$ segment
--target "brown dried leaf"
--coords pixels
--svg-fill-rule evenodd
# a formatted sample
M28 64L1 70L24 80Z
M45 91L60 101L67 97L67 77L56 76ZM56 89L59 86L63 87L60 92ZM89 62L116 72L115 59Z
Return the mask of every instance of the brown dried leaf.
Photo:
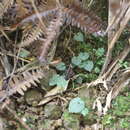
M28 46L34 41L38 39L39 39L39 38L43 33L43 32L39 24L35 25L33 25L28 28L25 28L23 32L23 39L20 44L19 46L21 47L25 47Z

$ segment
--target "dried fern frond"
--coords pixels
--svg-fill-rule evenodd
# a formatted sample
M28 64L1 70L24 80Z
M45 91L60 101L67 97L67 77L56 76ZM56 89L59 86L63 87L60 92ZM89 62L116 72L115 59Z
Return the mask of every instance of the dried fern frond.
M2 17L4 13L8 10L11 5L13 4L14 0L2 0L2 2L0 4L0 19Z
M43 44L41 48L41 51L39 59L41 61L45 61L45 56L46 58L47 53L52 41L55 40L56 37L59 32L61 25L62 27L63 21L63 15L61 9L59 9L59 12L58 10L56 18L53 19L50 23L50 24L46 30L46 35L44 40L43 38L43 43L41 44Z
M37 20L38 20L37 14L35 13L33 13L25 17L20 21L19 25L24 25L26 23L33 22ZM52 16L56 15L56 14L58 10L58 8L53 8L55 9L52 9L40 12L39 13L38 15L42 18L46 18L50 15L54 15Z
M1 96L0 94L0 102L1 102L10 96L17 92L22 95L24 95L24 91L26 91L29 87L30 89L31 85L37 86L36 82L37 83L41 82L38 80L40 79L45 76L44 75L44 74L42 70L43 69L34 69L36 70L31 70L31 72L29 71L25 71L22 73L18 75L14 75L11 79L8 84L8 88L7 86L6 90L3 90L4 94Z
M40 36L43 35L43 31L40 26L40 24L35 24L37 25L30 25L30 26L25 28L23 32L23 37L22 42L18 45L21 47L29 46L32 42L38 39L39 39Z
M79 6L73 4L72 6L68 8L64 8L63 11L64 14L66 19L66 23L71 24L73 26L75 26L86 32L91 33L100 32L102 30L103 24L103 23L99 17L95 15L92 11L85 10L83 9Z
M29 25L29 27L28 29L25 25L26 23L34 21L37 22L38 19L36 14L32 14L34 15L31 15L27 17L20 22L21 27L22 26L24 25L25 27L23 28L25 28L23 32L23 37L22 41L19 46L22 47L24 47L30 45L33 41L38 40L40 36L44 34L45 30L41 29L41 26L39 22L39 24L35 24ZM39 16L42 17L42 18L44 22L49 21L49 19L55 18L54 17L56 14L58 10L57 8L55 9L39 13Z

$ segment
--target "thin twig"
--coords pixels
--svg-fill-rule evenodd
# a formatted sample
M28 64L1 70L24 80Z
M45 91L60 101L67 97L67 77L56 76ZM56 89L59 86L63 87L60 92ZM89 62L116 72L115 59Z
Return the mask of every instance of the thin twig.
M110 42L109 44L108 42L108 50L106 56L105 62L102 68L102 70L100 74L101 77L105 72L111 60L113 48L114 48L116 42L119 38L122 32L130 19L130 5L128 9L127 7L127 12L126 10L125 14L123 18L125 19L122 19L121 24L121 26L114 35L111 41Z

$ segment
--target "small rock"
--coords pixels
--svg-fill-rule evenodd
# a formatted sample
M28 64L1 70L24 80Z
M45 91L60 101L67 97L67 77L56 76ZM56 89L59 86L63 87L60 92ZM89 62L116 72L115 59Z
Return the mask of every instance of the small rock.
M43 97L41 92L35 89L33 89L28 91L27 91L24 96L24 98L27 104L33 106L37 106L39 102L40 101L41 101Z
M57 104L51 103L50 103L46 105L44 109L45 116L49 118L50 119L55 119L55 120L61 117L62 113L62 111L61 107L56 105Z

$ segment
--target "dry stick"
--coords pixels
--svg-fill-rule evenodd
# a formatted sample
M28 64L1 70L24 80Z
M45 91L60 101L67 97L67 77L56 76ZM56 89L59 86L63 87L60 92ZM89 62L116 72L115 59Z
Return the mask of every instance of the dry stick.
M16 119L20 122L22 126L28 130L31 130L31 128L29 128L27 124L24 124L26 123L22 121L13 110L6 105L5 104L5 108L13 115L14 115L15 119Z
M109 22L109 26L107 28L105 33L106 33L112 29L114 25L118 25L123 17L124 17L124 15L126 12L130 4L126 4L123 0L122 5L120 8L118 13L116 14L112 14L115 15L111 20L111 18L110 16Z
M108 31L108 39L109 37L108 42L108 49L105 62L101 72L100 75L100 76L103 75L103 74L105 71L111 59L112 51L114 47L115 43L113 45L109 50L109 43L111 46L111 41L112 41L115 34L115 33L112 32L111 29L116 29L117 31L117 24L118 26L120 22L124 17L128 9L129 9L130 3L125 3L127 2L123 1L122 4L121 8L120 8L118 13L117 14L113 14L113 18L111 20L111 13L110 9L112 8L113 9L110 5L112 4L109 5L109 14L110 12L109 21L109 25L106 31L106 34ZM111 1L108 2L111 3Z
M17 58L17 56L11 53L8 53L10 52L3 50L6 51L2 53L1 51L0 54L2 56L8 56L12 57ZM30 61L20 57L18 57L19 60L29 63Z
M130 68L128 68L125 70L126 71L122 73L121 76L113 86L110 92L107 96L108 97L108 101L106 101L106 104L110 105L105 107L107 108L104 108L105 112L104 110L105 113L108 109L108 107L110 107L111 100L115 98L116 98L116 97L123 88L127 86L130 81ZM129 41L129 46L126 46L124 50L120 55L118 59L116 60L117 62L119 58L120 59L123 61L126 56L127 56L130 51L130 38ZM108 77L106 78L110 80L111 79L113 75L117 70L118 68L119 70L120 66L119 64L116 64L112 71L113 72L110 72L109 76L105 76ZM109 96L110 93L110 98Z
M104 65L100 74L101 77L104 73L104 72L106 69L111 59L112 53L112 51L116 42L120 36L125 27L130 19L130 6L126 13L124 17L124 18L121 23L121 27L119 29L115 34L113 38L108 46L108 49L105 61Z
M118 1L118 0L114 0L116 1L112 0L109 0L109 12L108 21L108 25L109 25L106 31L107 33L108 31L108 47L109 49L109 45L114 36L114 35L116 32L118 28L117 25L120 23L115 24L113 23L116 23L117 19L121 20L120 19L120 15L122 11L122 9L118 7L120 7L120 5L119 2L122 1L120 0L119 1L118 3ZM107 51L105 62L101 71L100 75L102 75L106 69L109 63L111 58L112 50L109 52L109 55ZM115 4L116 6L116 8L115 8L111 5ZM116 31L111 30L113 29Z
M129 53L130 51L130 44L126 46L122 52L122 54L121 52L119 56L115 58L117 60L114 60L114 61L111 65L106 73L104 73L104 75L102 77L107 80L110 81L112 77L121 66L120 67L119 61L123 61Z
M127 70L123 73L121 77L114 85L112 91L112 99L113 99L118 95L121 90L129 84L130 80L130 69L128 70Z
M11 81L15 72L18 62L18 58L21 50L21 46L18 50L18 52L15 59L15 56L14 59L14 64L13 69L11 73L10 75L9 73L10 77L8 82L8 84L10 80ZM18 34L19 33L16 33L16 36L15 43L16 45ZM16 50L16 48L14 48L14 53Z
M42 28L45 32L46 28L46 27L42 20L41 16L39 15L39 11L37 9L33 0L30 0L34 9L36 13L36 15L38 18L42 26Z
M57 98L57 95L52 95L54 96L46 97L42 100L39 102L38 106L44 105L54 99Z
M9 65L9 61L7 56L5 55L0 59L4 69L6 76L8 76L10 74L12 66L11 65L10 63ZM4 42L0 39L1 46L4 48L5 48L4 45L6 43L2 43Z
M3 35L3 37L4 35L6 39L10 42L11 40L10 39L5 32L5 31L0 28L0 30Z
M100 77L99 78L89 83L86 83L82 84L82 86L75 89L73 90L76 91L77 91L83 88L87 87L88 88L92 86L97 86L99 84L103 84L104 85L105 84L106 86L106 81L102 79L104 78ZM105 88L106 88L106 87L105 86Z

